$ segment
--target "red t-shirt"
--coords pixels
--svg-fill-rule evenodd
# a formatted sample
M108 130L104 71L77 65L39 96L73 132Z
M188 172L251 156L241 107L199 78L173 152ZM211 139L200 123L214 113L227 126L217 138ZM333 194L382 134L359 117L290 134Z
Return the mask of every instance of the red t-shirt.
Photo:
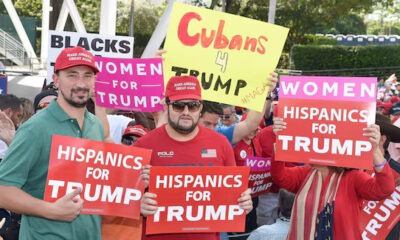
M247 156L254 156L261 157L261 154L262 150L260 144L256 138L252 140L252 143L248 144L243 140L242 140L237 143L233 149L237 166L246 166L246 160Z
M173 139L166 132L166 125L153 130L136 141L134 146L137 147L152 149L152 157L150 163L153 166L236 166L233 153L232 148L226 137L216 132L203 127L199 125L199 131L196 137L186 142L180 142ZM171 234L167 234L145 235L146 221L144 217L142 240L185 240L189 239L204 240L218 240L221 233L193 233Z
M261 156L266 158L271 157L273 156L274 152L274 145L276 137L272 129L272 125L270 125L260 130L256 137L256 140L260 143L262 151L262 155Z

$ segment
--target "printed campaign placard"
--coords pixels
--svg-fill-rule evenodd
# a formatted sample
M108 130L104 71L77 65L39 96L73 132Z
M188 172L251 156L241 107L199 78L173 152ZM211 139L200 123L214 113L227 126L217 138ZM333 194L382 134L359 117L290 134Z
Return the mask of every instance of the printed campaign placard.
M6 75L2 75L0 72L0 94L7 94L8 78Z
M230 104L260 111L262 110L268 90L268 74L276 69L289 29L268 23L217 11L192 6L176 2L174 4L164 47L166 51L164 63L164 78L166 82L174 75L192 75L198 77L203 89L203 99Z
M210 232L239 232L244 231L246 213L238 205L237 201L241 194L248 188L249 167L153 167L151 168L149 192L157 194L158 210L156 214L147 217L146 230L146 234L169 233Z
M136 111L145 112L150 112L162 110L162 105L159 104L164 92L164 86L162 62L162 58L146 59L131 59L109 58L99 57L95 56L96 64L100 72L97 75L95 86L96 92L96 103L97 105L115 109Z
M140 177L140 172L143 165L149 164L151 154L151 150L122 145L108 143L72 137L53 135L51 149L49 167L45 190L44 200L54 202L79 186L82 190L80 196L85 202L81 214L91 214L108 215L139 219L140 215L140 200L145 187Z
M372 169L372 144L368 137L363 136L363 128L375 122L376 91L376 78L368 77L330 77L308 76L282 76L280 80L279 105L278 116L284 119L288 127L279 133L276 140L276 160L355 168Z
M271 158L256 157L252 156L246 156L246 165L250 167L249 187L252 191L251 195L254 197L267 193L270 191L272 184L272 178L270 172L271 162Z
M134 41L134 37L103 35L97 34L60 31L49 31L49 40L47 64L47 83L53 82L52 75L54 71L54 65L57 58L63 49L76 46L80 46L91 52L93 55L111 58L133 58Z
M393 193L389 197L384 200L380 201L363 201L362 211L360 213L360 223L362 234L362 240L376 240L385 239L390 232L393 228L400 220L400 185L398 185ZM400 177L400 175L393 171L396 180Z

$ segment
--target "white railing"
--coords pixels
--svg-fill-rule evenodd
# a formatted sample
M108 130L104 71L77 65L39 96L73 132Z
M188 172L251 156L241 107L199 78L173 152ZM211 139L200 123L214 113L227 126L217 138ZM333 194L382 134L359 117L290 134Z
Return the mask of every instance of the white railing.
M18 65L23 65L25 64L26 56L24 48L22 44L17 40L9 34L1 29L0 30L0 55L3 55L5 59L8 59Z

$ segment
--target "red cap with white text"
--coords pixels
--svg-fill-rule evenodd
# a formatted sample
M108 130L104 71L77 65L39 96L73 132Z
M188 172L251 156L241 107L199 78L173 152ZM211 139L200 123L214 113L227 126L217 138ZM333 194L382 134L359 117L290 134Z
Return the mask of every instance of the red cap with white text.
M201 88L199 82L197 78L193 76L175 76L171 77L167 84L165 95L165 97L168 97L171 101L175 101L185 99L203 100L202 99L201 92Z
M66 48L58 55L54 68L54 72L76 66L83 65L90 67L97 73L99 71L95 65L95 59L92 53L79 46L76 47Z

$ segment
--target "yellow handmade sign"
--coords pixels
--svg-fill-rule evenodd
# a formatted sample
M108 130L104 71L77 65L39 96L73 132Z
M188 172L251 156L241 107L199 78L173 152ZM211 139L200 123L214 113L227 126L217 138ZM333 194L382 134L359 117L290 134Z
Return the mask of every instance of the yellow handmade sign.
M203 89L203 99L225 103L261 111L264 104L268 88L268 81L269 73L275 70L289 30L283 27L234 15L187 5L180 3L175 3L172 11L171 18L164 47L166 51L164 65L164 78L166 82L174 75L193 75L198 77Z

